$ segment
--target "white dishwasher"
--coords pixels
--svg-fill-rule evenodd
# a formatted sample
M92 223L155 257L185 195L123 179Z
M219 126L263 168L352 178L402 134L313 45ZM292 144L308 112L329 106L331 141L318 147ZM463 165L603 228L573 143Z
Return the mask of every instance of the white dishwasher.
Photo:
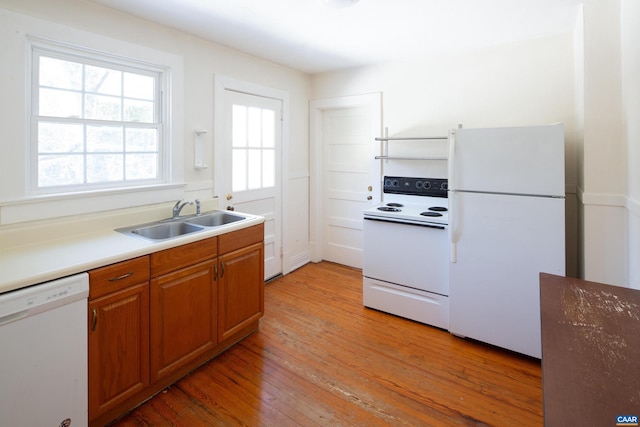
M80 427L88 425L87 319L88 275L84 273L14 291L0 294L0 426L38 427L43 426L57 427L64 426Z

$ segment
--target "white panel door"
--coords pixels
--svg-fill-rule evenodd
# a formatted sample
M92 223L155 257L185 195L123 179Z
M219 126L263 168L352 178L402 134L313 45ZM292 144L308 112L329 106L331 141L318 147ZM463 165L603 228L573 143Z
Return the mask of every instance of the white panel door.
M362 255L363 239L362 234L363 210L371 205L373 199L377 199L373 190L379 177L372 176L372 163L374 159L376 146L372 126L372 116L375 110L369 105L325 110L322 114L322 128L323 186L322 202L324 207L323 236L323 259L357 268L362 268Z
M215 163L224 166L221 183L217 186L221 191L221 209L235 210L265 217L265 280L282 273L282 214L281 210L282 184L281 180L282 112L282 102L277 99L247 94L225 89L224 100L224 136L221 146L216 150L216 154L222 156L223 161Z

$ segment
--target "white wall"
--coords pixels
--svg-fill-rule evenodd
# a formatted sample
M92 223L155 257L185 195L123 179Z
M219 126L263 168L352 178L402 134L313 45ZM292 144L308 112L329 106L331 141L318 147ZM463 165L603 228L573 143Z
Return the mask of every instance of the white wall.
M584 3L584 131L581 199L583 204L583 246L584 250L583 275L586 280L629 286L629 268L630 254L628 250L631 241L629 235L627 199L628 185L627 138L623 115L623 85L630 85L630 79L622 82L621 15L620 0L592 0ZM629 17L630 22L635 21L637 27L638 19ZM625 55L629 55L631 50L627 45ZM629 107L633 108L633 101L628 101ZM633 42L637 47L637 38Z
M184 70L183 117L178 125L182 128L181 138L184 145L184 167L185 197L189 199L200 197L204 198L213 196L213 169L195 170L193 166L193 133L195 129L209 129L205 142L205 154L209 159L208 163L213 166L214 90L214 75L218 74L288 92L290 101L289 146L288 160L289 192L285 197L293 206L284 206L285 210L303 212L308 205L308 102L310 95L310 77L304 73L257 58L196 37L83 0L0 0L0 8L50 23L52 28L62 26L84 32L127 42L176 55L182 58ZM5 162L23 161L25 142L23 137L26 124L26 112L9 102L0 103L3 131L0 135L0 154ZM282 243L291 258L306 256L308 248L308 215L292 215L288 227L289 241ZM3 200L14 199L24 192L23 176L2 177L2 186L0 190L0 210ZM10 88L18 84L16 103L23 106L23 76L12 76L0 71L0 88ZM20 49L9 51L9 61L25 62L25 52ZM74 42L81 46L85 40L79 39Z
M572 33L556 36L492 47L470 52L456 52L418 60L383 64L314 75L312 79L312 99L378 92L383 93L383 124L393 136L446 135L449 128L456 127L460 122L465 127L517 126L564 122L566 134L567 236L567 275L577 276L577 215L575 191L577 182L574 68L574 42Z
M620 13L621 19L622 92L623 110L623 131L626 137L627 151L627 176L628 190L627 194L628 224L628 279L630 287L640 289L640 249L640 51L639 47L640 35L640 2L636 0L622 0Z
M584 5L582 15L576 31L577 117L578 127L584 130L578 137L579 144L578 157L579 161L578 180L580 200L581 242L581 274L585 279L640 289L640 215L640 79L640 52L637 47L640 36L640 3L635 0L587 0Z

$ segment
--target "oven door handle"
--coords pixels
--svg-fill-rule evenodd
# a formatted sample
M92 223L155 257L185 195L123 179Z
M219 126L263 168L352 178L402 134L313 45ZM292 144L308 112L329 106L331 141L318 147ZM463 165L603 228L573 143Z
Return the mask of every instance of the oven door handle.
M407 222L397 221L393 221L382 219L365 217L364 220L373 221L383 222L392 224L396 224L413 226L424 227L442 230L446 230L446 226L445 226L430 224L424 223L426 224L420 224Z

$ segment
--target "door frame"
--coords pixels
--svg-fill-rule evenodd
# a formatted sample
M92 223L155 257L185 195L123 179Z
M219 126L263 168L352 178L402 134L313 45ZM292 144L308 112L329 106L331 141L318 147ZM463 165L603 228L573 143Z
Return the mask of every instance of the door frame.
M310 240L309 244L312 262L319 262L323 260L323 249L325 237L323 231L325 220L325 213L323 203L323 166L324 162L323 153L324 140L322 130L324 112L330 110L368 106L372 108L371 129L373 135L382 135L382 92L368 94L347 96L314 100L310 101L310 229ZM378 203L381 192L380 182L376 180L372 185L373 189L372 193L373 197L372 203ZM375 140L370 142L374 144Z
M290 270L286 255L288 251L288 234L284 225L288 220L287 206L289 206L288 188L289 142L290 105L289 92L244 81L221 75L214 75L214 145L213 149L214 159L214 194L222 203L224 195L220 193L220 184L223 180L223 170L225 166L221 157L217 155L216 144L224 140L224 100L226 90L234 91L256 96L275 99L281 101L282 105L281 122L281 133L282 137L281 148L281 174L280 178L281 194L280 206L281 220L281 253L275 255L280 256L282 274L287 274Z

